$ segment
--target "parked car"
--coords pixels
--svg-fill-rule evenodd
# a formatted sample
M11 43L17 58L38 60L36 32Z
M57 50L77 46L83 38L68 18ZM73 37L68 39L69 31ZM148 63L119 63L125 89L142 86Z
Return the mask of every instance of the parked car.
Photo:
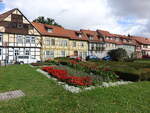
M108 61L112 60L112 57L108 56L106 56L102 58L103 60Z
M100 58L97 58L99 57L92 55L90 55L86 57L87 62L89 60L100 60Z
M18 63L23 64L35 63L39 61L37 59L32 57L33 56L23 55L18 55L16 60L17 60Z

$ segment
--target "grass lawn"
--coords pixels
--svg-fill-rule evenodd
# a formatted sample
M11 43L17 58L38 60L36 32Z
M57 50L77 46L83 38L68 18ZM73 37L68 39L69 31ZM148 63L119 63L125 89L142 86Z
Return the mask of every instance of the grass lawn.
M21 89L26 95L25 97L22 97L18 99L14 99L7 101L0 101L0 113L149 113L150 103L150 82L139 82L127 85L114 87L104 88L98 88L90 91L82 92L78 94L73 94L69 92L64 90L61 86L59 86L53 81L47 78L41 74L37 72L36 73L36 68L32 68L27 65L12 65L14 66L0 67L0 92L3 92L13 90Z

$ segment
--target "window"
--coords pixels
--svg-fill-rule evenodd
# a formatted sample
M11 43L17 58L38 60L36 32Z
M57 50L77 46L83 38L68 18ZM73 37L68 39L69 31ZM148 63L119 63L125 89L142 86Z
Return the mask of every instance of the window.
M17 28L21 29L22 27L23 29L23 24L17 24Z
M2 55L2 49L0 47L0 55Z
M82 37L81 33L76 33L79 38L83 38Z
M127 40L125 39L123 39L123 42L127 42Z
M67 46L67 40L60 40L60 41L59 45L62 46Z
M45 44L48 45L50 45L50 40L48 38L46 41L45 39Z
M84 43L81 43L81 47L84 47Z
M55 43L55 39L51 39L51 45L53 45L54 47Z
M16 42L19 43L23 43L23 37L24 36L18 35L16 39Z
M82 52L79 52L79 56L82 57Z
M64 57L65 57L65 51L61 51L61 56Z
M53 58L54 56L54 51L46 51L45 53L47 58L50 58L48 57Z
M89 35L88 36L89 40L93 40L93 36Z
M19 50L15 50L15 56L19 55Z
M148 48L148 45L143 45L143 48Z
M51 33L53 29L51 28L47 28L47 32L50 32Z
M15 28L17 27L17 23L13 22L14 23L10 23L10 27Z
M31 37L31 43L34 44L35 42L35 37Z
M64 46L65 46L69 45L67 44L67 40L64 40Z
M25 55L30 55L30 51L29 50L25 50Z
M30 43L30 37L28 35L26 38L26 43Z
M2 39L3 35L1 33L0 35L0 42L2 42Z
M76 47L76 42L73 42L73 47Z

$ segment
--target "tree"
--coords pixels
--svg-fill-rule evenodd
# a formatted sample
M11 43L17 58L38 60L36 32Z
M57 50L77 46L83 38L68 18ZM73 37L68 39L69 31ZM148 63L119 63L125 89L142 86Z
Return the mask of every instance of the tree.
M41 16L40 16L34 20L32 21L35 22L36 22L44 24L52 25L61 27L63 26L59 25L56 21L55 23L55 20L51 18L46 18L45 20L45 17Z
M128 55L125 49L121 48L117 48L119 49L110 50L108 53L109 56L112 57L113 60L119 61L123 61L128 58Z

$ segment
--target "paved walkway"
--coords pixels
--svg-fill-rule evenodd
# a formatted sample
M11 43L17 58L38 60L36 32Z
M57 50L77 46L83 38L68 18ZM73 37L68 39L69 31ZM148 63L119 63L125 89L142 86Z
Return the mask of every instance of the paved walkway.
M14 90L16 91L12 91L1 93L0 94L0 101L5 100L13 99L14 98L18 98L26 95L20 90Z

